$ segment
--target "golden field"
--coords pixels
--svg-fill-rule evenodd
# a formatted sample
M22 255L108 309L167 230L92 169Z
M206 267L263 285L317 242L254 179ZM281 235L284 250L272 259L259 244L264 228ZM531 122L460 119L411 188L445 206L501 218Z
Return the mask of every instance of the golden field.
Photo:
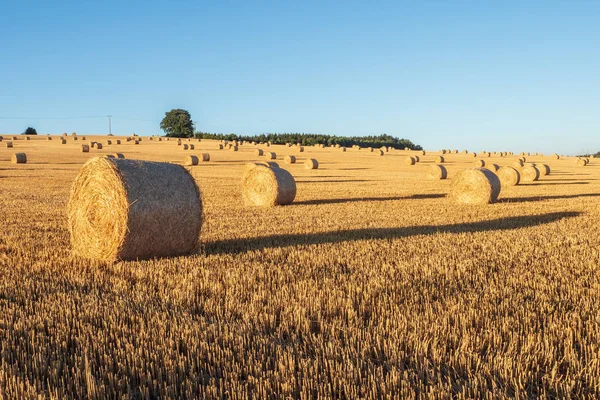
M527 157L529 162L549 164L553 172L537 181L502 190L499 203L483 206L454 205L447 197L455 173L472 166L476 158L460 154L445 155L449 180L431 181L424 177L438 152L428 152L414 167L403 162L409 151L393 150L381 157L363 150L306 147L302 154L294 147L271 145L280 166L291 172L297 183L297 197L292 205L265 209L245 207L241 201L240 178L245 163L260 160L253 145L241 145L238 152L216 149L217 141L191 141L197 149L185 151L174 140L131 142L106 146L107 137L89 136L83 141L36 138L26 142L20 135L11 150L0 143L0 395L4 398L408 398L600 397L600 163L593 158L587 167L576 167L575 158ZM201 252L191 256L107 265L71 257L66 211L71 183L86 159L119 151L127 158L180 163L187 154L211 153L211 161L190 168L202 192L204 212ZM105 148L81 154L80 144L99 140ZM510 166L517 156L493 156L484 161ZM10 164L11 154L25 151L28 164ZM319 170L306 170L301 163L308 157L319 160ZM283 164L284 155L297 155L297 165Z

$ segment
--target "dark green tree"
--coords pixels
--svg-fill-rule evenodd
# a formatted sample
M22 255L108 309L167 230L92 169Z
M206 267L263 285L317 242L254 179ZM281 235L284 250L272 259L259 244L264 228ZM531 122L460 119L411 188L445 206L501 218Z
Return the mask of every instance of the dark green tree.
M165 133L167 137L179 137L186 138L193 137L194 133L194 122L192 121L190 113L186 110L180 109L173 109L170 111L165 113L165 116L161 122L160 127Z
M36 135L38 134L35 128L31 127L29 127L24 131L23 135Z

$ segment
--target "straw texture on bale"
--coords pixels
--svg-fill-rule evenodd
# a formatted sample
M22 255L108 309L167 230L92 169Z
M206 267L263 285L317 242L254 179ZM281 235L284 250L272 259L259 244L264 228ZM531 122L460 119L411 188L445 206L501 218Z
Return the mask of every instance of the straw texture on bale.
M446 167L440 164L433 164L429 169L427 173L427 178L433 180L439 180L446 179L447 177L447 172Z
M258 156L262 156L263 154L263 150L261 149L257 149L256 148L255 153Z
M288 155L284 157L284 162L287 164L295 164L296 162L296 157L292 155Z
M578 160L577 158L576 164L577 166L581 166L582 167L587 165L587 162L583 159L579 158Z
M512 167L506 166L500 168L496 173L503 187L508 187L517 185L520 183L521 177L519 171Z
M445 161L444 157L442 156L438 156L436 157L434 162L438 164L444 163Z
M523 167L524 168L520 171L521 177L521 181L526 182L531 182L536 181L538 180L540 176L540 172L535 166L531 165L527 165Z
M480 159L479 159L475 161L475 164L474 162L476 168L482 168L486 166L484 165L486 165L484 160Z
M279 168L279 164L277 162L269 161L270 162L264 161L257 161L259 162L255 162L247 163L244 168L244 171L246 171L252 168L254 167L252 166L260 165L265 166L271 168L275 168L273 167Z
M187 155L184 160L184 165L189 166L194 166L199 164L199 159L197 156L193 155Z
M27 163L27 157L25 153L14 153L11 158L11 162L14 164L22 164Z
M408 165L415 165L416 161L414 157L410 156L409 156L405 158L405 164Z
M524 165L524 162L520 159L518 159L513 162L512 166L517 169L521 169Z
M208 153L202 153L201 156L201 161L206 162L210 161L210 154Z
M306 169L318 169L319 165L318 161L315 159L306 159L304 163Z
M69 229L74 254L86 258L108 262L176 256L188 254L197 249L202 221L202 204L198 187L186 169L174 164L99 157L94 157L82 167L72 186L68 208Z
M287 205L292 203L296 195L296 184L292 175L287 171L283 169L275 167L271 168L261 165L256 165L247 170L242 179L242 197L247 205L258 206L266 206Z
M267 152L265 153L264 153L266 158L269 159L276 159L276 153L274 152Z
M501 184L497 176L492 172L484 168L475 168L462 171L453 179L450 195L454 202L461 204L487 204L496 202L500 193L501 188Z
M13 148L13 142L11 141L7 141L6 143L6 147L9 148Z
M81 147L81 152L82 152L86 153L90 151L90 146L87 144L82 144Z

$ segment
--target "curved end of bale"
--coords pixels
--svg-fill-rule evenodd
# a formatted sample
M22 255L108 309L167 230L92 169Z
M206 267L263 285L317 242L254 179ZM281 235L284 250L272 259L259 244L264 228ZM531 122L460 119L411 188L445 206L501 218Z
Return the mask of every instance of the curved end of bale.
M415 165L416 161L416 159L414 157L410 156L405 158L405 164L408 165Z
M445 161L444 157L442 156L437 156L435 159L435 163L440 164L444 163Z
M199 164L199 159L197 156L193 155L189 155L185 157L184 161L184 165L189 166L195 166Z
M296 195L296 184L292 175L286 170L276 167L270 168L263 165L255 165L244 172L242 180L242 196L246 204L254 206L263 206L270 207L278 205L287 205L292 203Z
M501 184L497 176L492 172L483 168L475 168L462 171L453 179L450 195L454 202L460 204L469 204L478 205L494 203L497 201L501 188Z
M284 157L284 162L287 164L292 164L296 163L296 157L292 155L288 155Z
M23 164L27 163L27 157L25 153L14 153L11 158L11 162L14 164Z
M480 159L479 159L474 162L475 168L482 168L486 165L484 160Z
M88 153L90 149L89 145L85 144L82 144L81 147L81 152Z
M500 180L502 186L505 187L515 186L519 184L521 179L521 176L518 170L512 167L505 166L498 169L497 175Z
M197 248L202 221L202 203L199 189L188 171L181 166L173 164L101 157L94 157L84 164L72 186L67 210L71 240L74 254L86 258L107 262L177 256L189 254Z
M524 168L520 171L521 177L521 181L526 182L531 182L536 181L538 180L540 176L540 172L535 165L527 165L523 167Z

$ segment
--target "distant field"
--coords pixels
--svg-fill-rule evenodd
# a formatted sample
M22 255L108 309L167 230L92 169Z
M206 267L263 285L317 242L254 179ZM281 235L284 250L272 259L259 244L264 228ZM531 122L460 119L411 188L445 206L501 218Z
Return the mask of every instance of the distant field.
M217 141L191 141L197 149L185 151L173 141L126 142L125 138L88 136L86 141L35 138L27 142L20 135L11 149L0 143L0 395L6 398L216 398L341 398L410 397L600 397L600 161L593 159L587 167L578 167L574 158L527 157L527 161L549 164L552 174L502 191L498 203L485 206L455 206L446 196L456 172L473 166L476 157L445 154L449 180L431 181L424 177L438 152L427 152L415 166L404 165L406 155L419 153L393 150L381 157L363 150L306 147L302 154L295 147L271 146L281 167L291 172L297 183L297 197L292 205L267 209L245 207L241 200L240 177L245 163L262 159L253 153L258 146L242 144L237 152L216 149ZM71 257L65 209L72 180L90 157L121 152L126 158L181 163L187 154L210 153L211 161L190 169L202 192L205 216L200 253L194 256L103 265ZM80 153L79 146L92 140L104 143L103 149ZM485 158L485 162L511 166L517 156ZM10 164L11 154L25 151L28 164ZM319 160L319 170L306 170L301 163L308 157ZM284 155L297 155L297 164L285 165ZM122 139L122 145L105 145L107 140Z

